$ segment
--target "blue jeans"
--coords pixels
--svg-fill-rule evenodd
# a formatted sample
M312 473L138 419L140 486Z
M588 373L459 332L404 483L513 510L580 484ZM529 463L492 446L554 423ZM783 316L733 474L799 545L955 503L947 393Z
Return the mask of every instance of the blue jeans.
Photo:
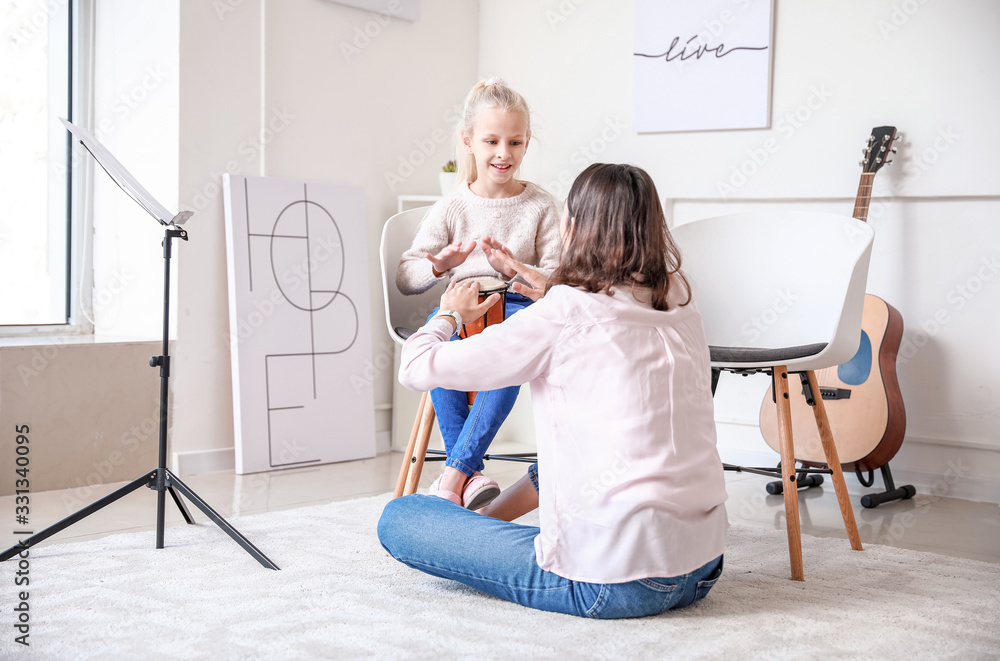
M431 397L444 443L447 457L445 465L453 467L468 476L484 469L483 458L501 425L515 404L520 386L512 386L496 390L478 392L470 410L466 392L438 388L431 390ZM531 304L532 300L515 293L507 293L506 298L506 312L507 318ZM437 314L440 308L435 308L428 320ZM456 334L451 340L460 339Z
M706 596L722 572L722 555L689 574L667 578L648 578L624 583L596 584L570 580L542 569L537 565L534 543L540 528L503 521L475 513L442 498L416 494L391 500L385 508L378 524L378 536L383 546L393 557L406 565L432 575L457 581L491 595L536 609L592 618L609 619L648 616L688 605Z

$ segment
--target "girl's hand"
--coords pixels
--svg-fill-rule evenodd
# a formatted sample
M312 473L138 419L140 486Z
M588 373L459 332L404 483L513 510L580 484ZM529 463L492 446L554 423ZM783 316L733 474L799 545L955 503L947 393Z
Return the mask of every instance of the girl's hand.
M543 297L548 280L547 277L535 269L520 262L508 254L501 254L499 258L504 264L506 268L521 276L528 284L525 285L519 282L512 283L511 287L513 291L530 299L536 301Z
M513 255L509 249L501 243L489 236L484 236L481 241L482 249L486 256L490 266L500 273L506 280L515 277L516 273L503 258L505 256L513 258Z
M425 257L432 263L432 267L435 277L439 277L448 271L462 264L468 257L476 247L476 242L472 241L467 248L463 249L461 240L447 246L436 255L426 253Z
M483 303L479 303L479 283L473 280L460 283L453 281L447 287L440 300L440 310L453 310L459 313L464 323L470 323L476 320L486 313L486 311L500 300L500 294L495 293L486 298Z

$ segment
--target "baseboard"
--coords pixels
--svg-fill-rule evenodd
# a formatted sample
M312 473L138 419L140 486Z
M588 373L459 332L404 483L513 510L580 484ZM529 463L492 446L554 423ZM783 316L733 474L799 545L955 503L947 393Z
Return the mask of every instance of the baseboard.
M235 470L235 447L172 453L171 469L179 478L202 473Z
M908 436L890 465L896 487L911 483L920 494L1000 504L1000 460L1000 450L981 443L964 443L957 441ZM723 462L745 466L777 466L779 456L765 444L757 427L740 423L717 422L719 452ZM845 473L845 481L851 486L861 486L855 473ZM881 475L876 471L874 489L882 486Z
M171 470L180 478L191 475L210 472L229 471L235 470L235 447L226 448L172 453ZM391 431L385 430L376 432L376 455L391 451Z

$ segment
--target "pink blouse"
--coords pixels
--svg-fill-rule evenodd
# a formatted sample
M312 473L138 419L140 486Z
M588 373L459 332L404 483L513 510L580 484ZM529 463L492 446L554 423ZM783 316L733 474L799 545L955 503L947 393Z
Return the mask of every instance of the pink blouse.
M448 319L434 319L409 338L403 349L399 380L405 387L416 390L432 389L485 390L530 383L535 420L540 489L539 500L540 535L534 539L538 566L568 579L596 583L619 583L649 577L670 577L690 572L723 553L727 526L723 469L717 450L707 342L696 305L676 306L682 287L673 287L669 311L657 311L622 288L610 296L560 285L551 288L544 298L503 322L463 341L449 342L453 327Z

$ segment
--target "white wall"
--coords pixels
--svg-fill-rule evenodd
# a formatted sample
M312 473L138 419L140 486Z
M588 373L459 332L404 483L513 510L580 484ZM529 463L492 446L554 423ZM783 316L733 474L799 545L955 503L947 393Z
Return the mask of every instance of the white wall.
M778 141L779 148L733 197L853 197L857 187L861 145L874 125L894 124L906 133L911 167L899 162L876 178L875 194L885 193L894 181L906 196L996 195L995 168L984 167L1000 144L1000 132L992 129L1000 51L988 38L1000 18L1000 5L986 0L925 4L896 31L882 38L880 20L892 24L893 6L916 3L816 0L809 2L776 2L772 129L640 135L631 132L633 3L590 0L512 0L481 3L479 73L501 75L524 94L535 111L537 139L529 149L531 175L559 192L553 183L564 170L569 180L594 157L607 160L633 160L651 171L663 197L720 200L719 186L769 138ZM914 159L950 128L956 138L925 171L916 167ZM798 111L811 116L796 127L785 117ZM509 35L518 35L518 47L512 50Z
M478 14L477 4L458 0L423 0L420 21L410 22L321 0L224 0L210 4L199 0L180 1L180 206L198 211L188 224L192 240L177 249L180 266L178 332L173 380L173 451L182 455L228 456L218 451L234 446L221 174L225 171L364 185L369 245L374 364L391 365L392 345L385 330L377 252L382 223L395 211L397 193L433 193L437 187L437 170L451 157L450 126L444 115L475 81ZM394 374L388 369L375 369L371 380L376 403L389 404ZM382 409L376 421L379 431L389 431L390 410Z
M892 467L925 491L1000 501L1000 436L997 353L985 337L998 323L1000 280L987 266L1000 250L1000 203L993 156L1000 145L992 114L1000 93L1000 51L991 32L1000 19L1000 5L984 0L938 3L867 1L777 2L772 129L636 136L631 130L632 3L603 0L423 0L420 21L390 20L324 0L148 0L141 4L108 1L101 4L105 61L94 110L116 119L106 142L166 205L198 211L188 225L192 241L175 243L177 325L172 384L172 447L194 471L231 467L234 447L221 174L226 171L363 184L366 192L375 365L388 365L392 347L383 329L377 260L377 236L399 193L434 193L438 166L452 156L447 114L480 75L502 75L525 94L536 113L524 175L563 196L572 178L593 160L631 161L651 171L674 222L752 206L801 206L849 213L858 182L861 144L873 125L895 124L908 136L897 162L878 173L870 218L878 234L868 289L900 308L907 326L898 370L908 415L908 436ZM113 285L115 259L147 269L102 312L112 332L159 336L161 258L154 244L162 234L115 189L103 191L110 209L96 220L100 245L96 293ZM728 460L775 461L754 425L764 382L724 377L717 402L721 449ZM752 159L769 139L780 147L733 194L721 198L720 183L732 185L733 169L754 170ZM123 383L124 365L99 374L60 375L59 382L76 379L102 389L106 383ZM393 372L375 368L372 379L376 403L390 402ZM73 419L83 433L109 428L108 411L92 410L92 419ZM115 424L132 424L149 412L120 406ZM127 113L115 110L116 98L130 92L144 97ZM155 372L146 368L129 377L156 388ZM142 312L125 325L114 323L118 309ZM382 410L377 425L387 431L390 413ZM144 80L149 65L166 75ZM808 117L795 126L785 118L790 113ZM56 371L37 376L43 390ZM107 448L81 462L104 461ZM957 467L968 478L952 480Z
M771 129L765 130L636 135L632 130L632 3L575 0L481 2L479 73L503 76L525 95L535 112L536 135L526 160L525 175L564 197L572 178L591 161L628 161L644 167L653 176L674 222L753 207L808 207L851 214L860 174L861 149L873 126L892 124L906 135L897 161L876 175L871 221L878 231L868 288L901 310L906 328L898 372L908 414L907 440L892 464L898 478L911 480L921 489L1000 502L1000 377L994 368L998 354L986 336L1000 321L1000 282L995 261L1000 255L1000 184L993 158L1000 148L1000 134L992 117L1000 97L1000 51L992 34L1000 21L1000 4L986 0L941 3L849 1L776 2ZM755 421L766 381L727 376L720 385L717 413L723 459L774 462L776 457L761 440ZM941 481L958 467L967 479ZM516 50L511 50L511 34L518 34Z

